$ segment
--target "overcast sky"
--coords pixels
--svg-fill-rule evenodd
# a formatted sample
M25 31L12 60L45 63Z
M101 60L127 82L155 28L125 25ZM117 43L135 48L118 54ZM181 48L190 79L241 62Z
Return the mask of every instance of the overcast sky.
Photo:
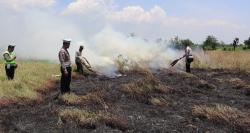
M59 47L54 45L60 42L62 38L67 37L71 38L76 41L89 40L92 36L96 34L106 27L110 27L117 31L121 32L125 34L134 33L138 36L145 38L153 39L160 38L169 39L177 35L181 38L189 38L196 43L202 43L208 35L214 35L219 39L227 43L232 42L235 37L239 37L242 42L250 36L250 19L249 15L250 9L250 0L0 0L0 16L1 20L0 25L1 33L0 44L0 48L11 42L30 47L35 49L38 45L42 45L49 46L53 49Z

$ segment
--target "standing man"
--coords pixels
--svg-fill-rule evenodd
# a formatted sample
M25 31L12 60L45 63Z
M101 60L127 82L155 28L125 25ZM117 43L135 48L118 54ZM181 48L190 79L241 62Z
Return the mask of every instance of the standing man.
M191 73L191 63L192 63L194 59L193 60L192 50L189 44L186 44L185 53L183 57L182 58L186 57L186 71L187 73Z
M72 67L71 69L71 64L70 55L67 49L70 47L71 40L69 39L64 39L63 41L63 45L60 51L59 52L59 60L61 64L61 94L68 93L70 93L70 89L71 75Z
M13 51L14 51L15 45L10 45L9 44L8 49L6 52L5 51L3 55L5 62L5 68L8 81L9 80L13 80L14 78L15 70L17 67L16 61L14 60L16 60L16 56Z

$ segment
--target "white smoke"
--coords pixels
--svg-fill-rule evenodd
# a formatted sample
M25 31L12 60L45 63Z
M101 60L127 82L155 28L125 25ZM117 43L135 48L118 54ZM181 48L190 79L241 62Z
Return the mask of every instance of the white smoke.
M34 11L13 12L6 10L0 9L0 17L5 19L1 20L0 28L2 32L0 34L1 38L0 43L1 53L4 52L9 44L15 44L16 46L15 52L16 52L18 60L22 59L35 59L50 60L54 61L59 59L57 59L58 52L62 45L62 40L66 37L72 37L72 39L76 40L80 38L81 34L77 28L73 24L66 21L66 19L59 16L52 16L46 12L34 10Z
M148 63L138 65L147 65L146 67L153 69L168 68L171 61L181 56L181 52L172 49L167 45L163 45L153 42L149 42L142 39L138 37L130 37L120 32L114 31L111 27L106 27L87 41L83 44L87 48L83 51L83 55L88 58L91 63L101 72L107 75L113 75L117 69L115 64L115 60L120 54L130 61L137 62L141 62L143 61ZM74 49L78 49L75 46Z
M147 62L146 66L153 69L164 68L168 68L171 61L183 54L174 50L165 45L158 44L153 41L146 41L139 37L129 37L127 33L114 30L111 26L106 26L105 22L100 21L99 23L95 23L97 19L89 19L85 21L78 21L70 19L74 16L64 17L52 12L41 10L26 10L19 12L15 12L2 8L0 11L0 18L6 18L1 20L0 28L2 32L0 34L1 37L0 42L1 53L5 51L9 43L13 43L17 45L15 51L17 55L17 60L26 59L32 59L49 60L53 62L59 63L58 58L58 52L62 46L62 40L64 37L73 39L72 44L69 50L72 59L72 63L74 63L74 56L79 47L78 43L82 42L86 49L84 50L83 54L89 61L96 70L107 75L114 75L117 70L114 60L120 55L122 55L131 61L136 62L144 61Z

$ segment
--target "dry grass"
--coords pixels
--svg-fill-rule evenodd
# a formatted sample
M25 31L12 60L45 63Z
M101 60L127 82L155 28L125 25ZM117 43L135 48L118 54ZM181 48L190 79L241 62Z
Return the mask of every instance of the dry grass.
M97 114L96 113L85 110L77 109L64 109L59 112L59 117L64 121L72 121L77 122L78 125L85 127L90 127L88 128L95 127L97 122L98 122L98 118L99 119Z
M101 112L96 112L90 111L83 109L79 109L73 108L75 109L66 109L60 110L58 114L62 121L70 121L77 122L77 124L83 127L88 128L95 128L98 123L103 123L112 128L116 128L122 130L122 131L126 131L128 128L128 123L127 119L112 114Z
M202 58L204 59L195 59L195 60L193 64L194 67L203 68L215 68L230 69L237 70L250 71L250 60L249 55L250 57L250 52L248 51L234 51L236 52L230 51L222 51L216 50L218 51L206 51L204 55L208 57L208 59Z
M228 80L228 81L232 86L234 89L238 89L243 90L246 95L249 96L250 94L250 85L246 82L238 78L232 78Z
M53 75L59 74L59 68L57 64L53 64L45 61L21 61L17 63L19 65L16 71L15 76L15 80L11 81L6 80L5 70L3 65L0 66L0 104L17 103L22 103L26 101L31 101L35 100L40 99L40 97L38 91L43 91L45 85L46 86L50 86L51 82L47 82L49 81L58 79ZM4 62L0 62L2 65L3 63Z
M182 72L178 72L180 73L177 73L177 75L183 77L184 79L188 79L199 80L199 77L191 73Z
M117 68L117 71L122 74L129 73L134 73L134 72L143 74L147 73L151 73L151 69L149 67L151 62L152 61L143 59L136 61L135 61L125 58L123 55L119 55L115 60L114 58L114 62Z
M210 83L209 83L206 81L193 74L189 73L179 72L181 73L177 73L177 75L183 78L184 81L185 79L185 82L193 86L197 86L196 87L201 89L212 90L217 89L217 88L214 84Z
M153 90L153 86L150 84L145 83L145 81L141 80L137 80L137 81L130 83L122 85L121 90L124 92L128 93L141 94L148 93L152 91Z
M144 76L144 78L143 79L139 79L126 84L121 85L121 91L129 95L130 97L135 99L141 102L158 106L164 106L168 104L164 101L165 100L154 98L152 98L153 95L157 93L163 94L170 93L174 90L170 87L165 85L152 74L151 72L147 71L142 71L142 73Z
M195 81L197 82L193 84L197 84L197 87L200 88L212 90L217 89L217 87L211 83L206 82L208 81L202 80L197 80L199 81Z
M105 90L101 89L96 89L96 90L85 95L81 96L79 96L73 93L62 95L64 96L60 97L60 100L69 105L96 105L94 106L101 105L104 109L108 108L105 102L105 99L107 95L107 92Z
M231 123L233 119L234 120L238 120L237 119L244 116L244 114L235 108L232 108L228 106L222 105L217 104L216 106L210 106L212 107L206 106L195 106L193 109L193 111L194 115L207 118L207 119L217 121L222 121L227 123Z
M248 84L244 81L238 78L231 78L230 80L229 78L229 83L231 83L232 87L235 89L240 89L247 85Z
M92 101L93 104L98 104L105 105L105 99L107 95L108 94L106 90L102 89L96 89L95 91L91 92L86 95L85 96L87 100Z
M135 72L141 74L146 74L144 75L151 74L152 74L151 69L149 67L150 61L140 60L142 61L134 62L133 62L129 64L129 68L130 72Z
M168 103L165 99L161 98L152 98L149 100L150 104L151 104L155 106L168 106Z
M69 105L73 105L71 104L75 105L78 105L82 103L83 102L85 102L86 97L80 96L75 95L77 94L71 93L70 94L66 94L62 95L59 99L65 103Z
M139 94L145 94L157 92L162 93L166 93L172 90L173 89L165 85L161 84L161 82L152 75L151 74L147 74L149 75L146 75L145 79L140 79L127 84L123 84L121 88L121 91L128 93Z
M129 64L128 65L128 60L127 59L122 56L124 55L119 55L114 61L117 68L118 68L118 72L122 74L124 74L127 69L127 68Z
M250 58L248 58L250 55L250 51L225 51L217 50L215 51L206 51L203 53L196 56L193 63L192 64L193 67L198 68L215 68L228 69L244 71L250 71ZM126 70L140 72L148 69L150 70L148 67L150 63L150 61L144 60L142 60L138 62L132 62L120 55L115 61L116 65L117 64L118 71L124 73Z
M203 106L205 105L198 106L194 106L193 109L193 115L210 120L216 122L223 123L235 128L237 130L243 132L250 132L250 119L248 115L238 110L238 109L223 105L218 104L214 106Z
M152 90L152 85L150 84L145 83L145 81L143 80L137 80L130 83L126 84L123 84L121 87L121 91L125 92L126 93L133 93L138 94L147 93Z
M125 131L129 128L128 124L128 120L126 118L122 117L107 113L101 113L99 114L100 120L100 122L104 123L108 126L112 128L116 128L120 130Z

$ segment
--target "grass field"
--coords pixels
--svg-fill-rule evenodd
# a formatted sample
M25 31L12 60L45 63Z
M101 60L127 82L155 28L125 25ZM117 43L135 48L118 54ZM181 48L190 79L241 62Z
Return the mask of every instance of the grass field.
M0 69L0 101L4 104L16 102L22 102L27 100L30 101L36 100L40 98L39 95L38 91L44 91L40 89L43 89L49 86L49 81L52 81L58 79L52 75L59 74L59 72L58 65L50 63L46 61L18 61L18 68L16 69L15 80L11 81L6 80L6 78L4 66L4 62L0 61L1 64Z
M250 51L234 51L236 52L230 51L222 51L218 50L216 51L207 51L205 52L205 56L208 57L207 59L201 58L201 60L198 60L196 59L193 64L193 67L200 68L215 68L228 69L244 71L250 71L250 60L249 55L250 57Z
M4 67L4 62L0 61L1 64L0 69L0 102L22 102L22 100L35 100L40 99L38 91L44 91L40 89L43 89L50 84L48 81L54 81L59 78L52 75L60 75L58 64L54 64L47 61L18 61L19 66L16 72L15 81L10 81L6 80L5 72ZM215 68L228 69L244 71L250 71L250 51L222 51L218 50L216 51L206 51L205 54L207 58L206 60L202 58L194 60L193 67L198 68Z
M131 67L132 69L123 71L125 76L114 78L100 76L85 78L74 73L73 79L71 83L72 93L64 95L57 96L59 84L51 81L58 81L59 77L54 75L60 75L58 64L53 64L46 61L18 61L19 66L17 70L15 80L11 81L6 80L3 61L1 62L0 75L0 105L7 105L0 109L0 132L10 132L15 128L17 133L22 131L31 132L76 132L80 131L87 132L93 131L98 132L112 132L116 131L141 132L163 132L167 131L186 132L250 132L250 105L249 101L250 91L250 83L249 74L245 71L250 71L249 62L249 58L250 52L242 51L231 52L217 50L219 51L206 51L206 60L198 60L198 58L203 59L203 57L196 57L195 61L192 65L193 69L191 74L180 72L179 69L164 69L154 73L149 69L138 66ZM20 103L25 105L21 107L13 105L10 103ZM181 68L186 66L179 63ZM117 65L123 67L123 63ZM219 70L211 68L221 68Z

